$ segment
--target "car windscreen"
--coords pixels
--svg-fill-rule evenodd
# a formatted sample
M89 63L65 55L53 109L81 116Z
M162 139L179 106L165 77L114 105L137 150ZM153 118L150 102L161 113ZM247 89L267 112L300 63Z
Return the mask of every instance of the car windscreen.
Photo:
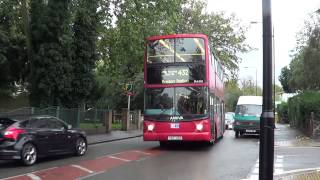
M225 114L225 119L228 120L233 120L234 118L232 114Z
M246 104L242 105L237 105L235 114L238 115L249 115L260 116L262 112L262 105L255 105L249 104Z

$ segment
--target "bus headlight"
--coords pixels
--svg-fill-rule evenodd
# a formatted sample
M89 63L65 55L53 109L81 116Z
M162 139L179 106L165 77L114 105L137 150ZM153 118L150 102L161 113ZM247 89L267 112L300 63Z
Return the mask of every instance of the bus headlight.
M153 131L154 127L154 124L149 124L147 127L148 131Z
M203 125L204 124L200 123L196 125L196 129L199 131L202 131L203 127Z

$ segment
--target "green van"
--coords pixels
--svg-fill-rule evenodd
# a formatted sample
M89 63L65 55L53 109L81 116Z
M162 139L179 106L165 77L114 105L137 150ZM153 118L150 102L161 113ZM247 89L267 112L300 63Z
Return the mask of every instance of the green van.
M260 132L260 118L262 111L262 96L240 96L238 100L235 113L234 124L235 137L237 138L245 134L259 134Z

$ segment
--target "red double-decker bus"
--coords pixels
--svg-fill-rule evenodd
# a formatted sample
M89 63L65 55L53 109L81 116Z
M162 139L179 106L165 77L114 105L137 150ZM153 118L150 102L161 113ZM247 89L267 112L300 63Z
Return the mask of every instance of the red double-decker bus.
M161 146L170 141L205 141L213 144L218 138L223 137L224 129L224 86L223 82L224 74L223 68L221 64L213 54L210 49L207 36L202 34L177 34L173 35L156 36L147 38L145 57L144 86L145 90L144 117L144 128L143 137L145 141L159 141Z

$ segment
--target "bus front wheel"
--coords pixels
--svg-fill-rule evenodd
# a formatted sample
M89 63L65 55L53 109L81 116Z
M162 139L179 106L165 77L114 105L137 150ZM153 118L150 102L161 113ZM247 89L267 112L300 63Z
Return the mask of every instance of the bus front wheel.
M167 146L167 142L165 141L159 141L160 147L162 147L162 148Z

